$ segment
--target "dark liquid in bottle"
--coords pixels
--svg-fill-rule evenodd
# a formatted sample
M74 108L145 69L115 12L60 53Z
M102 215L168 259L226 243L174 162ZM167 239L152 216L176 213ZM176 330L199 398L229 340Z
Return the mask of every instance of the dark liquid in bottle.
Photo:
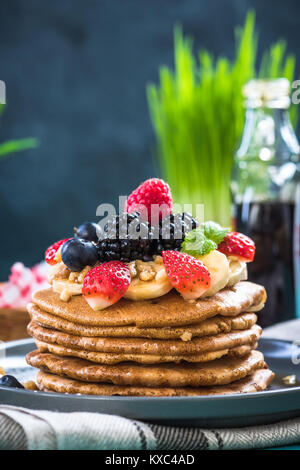
M290 203L272 202L256 202L248 204L241 204L236 206L236 222L237 230L250 236L254 241L256 245L256 253L254 262L248 264L248 276L251 281L265 286L268 297L267 303L262 311L258 313L258 323L263 327L271 325L275 323L295 318L295 302L294 279L293 252L294 208L294 204Z

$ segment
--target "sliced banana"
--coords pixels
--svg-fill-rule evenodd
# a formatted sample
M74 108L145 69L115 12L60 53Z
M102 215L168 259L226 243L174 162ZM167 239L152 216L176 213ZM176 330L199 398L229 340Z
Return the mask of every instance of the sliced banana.
M246 262L244 262L233 256L229 256L228 258L229 262L229 272L230 270L227 286L229 287L243 280L247 280L248 277L247 268Z
M60 294L64 292L67 293L67 292L71 295L69 296L77 295L81 295L82 293L82 288L83 284L81 283L75 283L70 281L66 279L54 279L52 283L52 285L53 291Z
M222 289L227 285L230 275L229 262L226 256L222 253L216 250L214 250L206 255L201 256L197 257L208 269L210 273L211 277L211 284L208 290L205 291L201 296L201 298L213 295Z
M161 264L156 264L155 269L156 273L154 278L148 281L144 281L137 277L133 278L129 287L126 292L124 296L126 299L135 300L133 301L153 299L162 296L166 294L172 289L172 285L169 280L164 266Z
M134 301L154 299L162 296L166 294L172 289L172 285L169 280L164 265L160 263L151 262L145 263L139 261L130 263L129 267L131 271L132 277L131 284L123 297ZM197 257L209 270L211 277L211 287L201 295L200 298L211 296L227 286L231 286L242 280L247 280L247 268L246 263L241 261L235 257L227 257L221 252L215 250L206 255ZM52 284L53 290L60 294L62 300L69 300L73 295L82 295L82 283L71 281L68 279L55 278L66 268L63 263L59 263L50 267L49 280ZM142 279L148 279L148 269L154 271L151 279L147 280ZM135 262L138 268L142 271L136 270Z
M132 279L129 287L124 297L131 300L142 300L153 299L165 295L173 288L168 278L164 265L152 262L151 261L151 268L155 270L153 275L153 279L145 281L139 278L147 278L147 269ZM82 295L82 289L83 283L71 281L67 279L54 278L61 273L63 263L59 263L56 265L50 267L49 280L51 283L54 292L59 293L62 300L68 300L73 296L78 295ZM138 262L146 266L147 268L150 263L146 263Z

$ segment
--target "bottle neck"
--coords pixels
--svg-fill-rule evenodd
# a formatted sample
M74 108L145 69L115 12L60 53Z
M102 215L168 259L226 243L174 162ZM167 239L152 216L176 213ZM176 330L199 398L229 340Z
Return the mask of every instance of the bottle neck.
M290 114L288 109L284 108L256 107L254 108L250 107L246 109L244 130L240 146L237 153L238 156L258 157L263 161L269 161L276 164L281 164L287 161L293 156L293 160L299 156L300 152L299 144L290 120Z
M232 190L236 201L249 200L281 200L288 201L293 200L296 185L300 175L299 160L300 151L297 139L290 121L289 110L282 108L258 107L246 109L245 124L240 146L236 154L232 183Z

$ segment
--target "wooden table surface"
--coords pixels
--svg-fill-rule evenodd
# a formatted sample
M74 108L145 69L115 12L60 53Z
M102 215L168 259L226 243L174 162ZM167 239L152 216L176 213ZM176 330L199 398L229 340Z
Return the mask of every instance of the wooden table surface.
M20 309L12 309L8 308L2 309L0 307L0 341L11 341L25 338L29 336L27 332L27 326L30 320L29 315L26 308Z
M27 326L30 320L28 312L24 309L17 309L19 310L11 309L0 309L0 341L10 341L25 338L29 336L27 332Z

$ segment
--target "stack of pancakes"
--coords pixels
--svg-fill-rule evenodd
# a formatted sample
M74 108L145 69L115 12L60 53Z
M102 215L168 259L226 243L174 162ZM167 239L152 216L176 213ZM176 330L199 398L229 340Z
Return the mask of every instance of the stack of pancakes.
M265 389L274 376L266 366L263 355L256 348L262 330L256 323L257 317L254 312L261 309L266 299L265 288L249 282L240 282L233 287L224 289L210 298L187 302L174 290L160 298L142 301L121 300L107 309L100 311L93 311L82 296L76 296L64 303L52 289L41 290L35 293L28 308L31 318L28 330L35 340L38 349L27 355L27 363L38 368L37 383L41 390L81 394L136 396L177 396L236 393L256 391Z

